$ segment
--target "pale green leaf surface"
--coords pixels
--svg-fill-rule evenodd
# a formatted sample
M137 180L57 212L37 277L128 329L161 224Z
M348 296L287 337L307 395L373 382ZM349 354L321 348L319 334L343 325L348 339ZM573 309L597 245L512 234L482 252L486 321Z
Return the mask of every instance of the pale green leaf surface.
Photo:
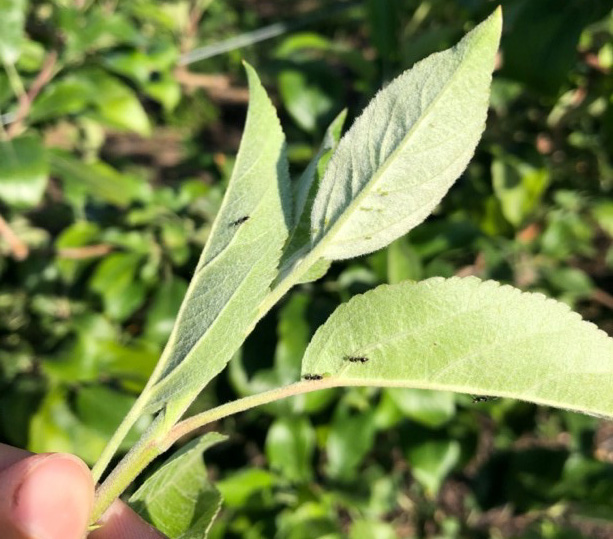
M317 332L307 350L303 362L302 373L327 375L340 385L365 385L425 388L515 398L601 416L613 416L613 340L592 324L584 321L566 305L537 294L524 293L512 287L471 277L446 279L435 278L422 282L379 287L342 305ZM349 362L346 357L364 357L367 361Z
M477 27L453 48L433 55L420 62L392 82L374 98L340 142L330 162L313 206L311 222L314 244L322 243L323 256L328 259L345 259L377 250L407 232L425 219L439 202L464 169L472 156L485 125L492 71L501 31L502 13L498 10Z
M244 134L228 189L182 306L162 360L161 378L153 388L148 408L154 409L164 404L175 395L199 391L222 370L242 343L254 320L260 303L269 291L269 286L276 275L281 252L287 236L291 210L291 197L284 136L273 106L253 69L246 65L251 93L249 110Z
M220 507L221 496L215 487L209 482L202 455L205 450L227 438L223 435L213 432L191 442L174 455L133 494L129 501L133 509L171 538L204 538Z

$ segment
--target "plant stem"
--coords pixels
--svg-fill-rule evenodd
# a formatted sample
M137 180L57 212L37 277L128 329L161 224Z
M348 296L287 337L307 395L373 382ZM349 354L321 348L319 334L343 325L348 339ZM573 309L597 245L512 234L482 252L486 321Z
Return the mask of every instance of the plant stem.
M92 524L96 523L104 513L146 466L165 450L164 446L158 443L160 436L160 431L164 426L164 416L160 414L137 443L120 462L97 490L91 520Z
M176 424L165 437L165 443L170 446L183 436L201 427L234 414L241 412L288 397L323 389L336 387L338 382L330 378L318 380L301 381L293 384L239 399L225 404L191 417Z
M171 447L177 440L196 429L228 416L279 400L287 397L338 386L338 382L329 378L319 380L301 381L290 385L240 399L220 406L187 419L175 425L168 431L167 423L173 424L174 418L167 418L161 413L140 440L121 461L97 490L92 517L92 523L96 522L112 504L151 461ZM183 414L182 406L178 413Z
M116 453L120 445L125 438L132 427L138 419L142 410L142 395L139 397L122 421L105 447L102 453L92 469L92 473L95 484L99 481L111 460Z
M168 404L163 413L159 415L149 429L98 488L93 518L98 519L110 505L127 487L153 459L165 451L179 438L195 429L218 419L264 404L286 397L334 386L330 379L304 381L234 401L223 405L176 424L197 394L189 395ZM145 388L105 448L93 469L94 480L98 481L123 440L146 406L148 391L158 380L164 366L165 350ZM303 258L297 262L293 268L273 289L263 301L248 333L254 328L257 323L291 288L320 257L320 252L324 247L323 243L319 243Z

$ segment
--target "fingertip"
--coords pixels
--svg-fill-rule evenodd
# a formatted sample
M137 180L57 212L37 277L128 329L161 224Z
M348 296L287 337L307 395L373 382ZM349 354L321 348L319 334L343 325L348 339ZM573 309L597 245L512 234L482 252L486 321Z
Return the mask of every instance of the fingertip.
M45 539L81 539L84 535L92 508L94 487L90 471L83 461L72 455L58 453L37 455L21 460L0 473L0 487L4 495L0 504L0 521L5 529L9 529L14 537Z
M116 500L103 516L98 523L101 527L90 534L89 539L165 539L167 537L145 521L120 500Z

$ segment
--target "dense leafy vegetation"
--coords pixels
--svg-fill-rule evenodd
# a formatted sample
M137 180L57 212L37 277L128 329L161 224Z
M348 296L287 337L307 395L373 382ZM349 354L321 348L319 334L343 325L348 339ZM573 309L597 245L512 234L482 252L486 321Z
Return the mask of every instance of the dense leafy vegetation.
M1 439L38 451L66 449L93 463L149 376L167 339L194 267L206 271L207 253L198 261L230 173L246 105L239 59L243 54L278 88L292 171L302 170L329 122L348 104L353 117L381 84L426 55L449 46L493 8L476 1L388 2L343 6L333 18L312 17L308 29L289 28L275 40L185 66L183 53L229 34L259 27L280 15L292 17L301 6L254 3L250 11L221 2L35 3L9 2L0 49L6 72L0 76L0 101L5 129L0 149L0 198L2 202L1 381ZM372 536L584 536L608 524L612 490L607 422L508 400L472 403L470 397L416 390L357 389L309 394L274 403L218 426L231 437L206 455L226 505L211 535L257 537ZM197 400L191 412L297 380L309 338L338 304L381 283L451 275L490 277L564 300L611 333L612 203L611 141L613 132L611 18L608 2L570 2L561 10L548 0L504 2L507 15L500 70L495 74L488 128L472 164L430 220L383 251L332 267L324 279L294 290L276 311L265 317L222 377ZM209 442L204 439L173 462L196 459ZM126 449L147 426L148 418L140 419L125 443ZM339 137L335 126L320 151L323 157ZM274 124L265 130L274 152ZM133 500L147 499L147 482ZM226 230L216 231L222 246ZM244 216L227 214L237 224Z

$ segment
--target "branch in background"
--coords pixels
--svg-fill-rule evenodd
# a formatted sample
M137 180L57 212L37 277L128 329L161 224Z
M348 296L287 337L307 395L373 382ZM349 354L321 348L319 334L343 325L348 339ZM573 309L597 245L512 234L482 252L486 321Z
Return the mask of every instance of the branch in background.
M608 308L613 310L613 296L607 292L601 289L597 288L592 292L591 297L592 300Z
M12 255L15 259L20 261L26 259L29 253L29 250L27 246L14 232L1 215L0 217L0 237L4 239L8 244L12 253Z
M42 67L26 94L20 98L18 110L15 115L13 123L8 127L7 132L8 137L12 138L18 134L22 129L22 122L27 117L33 101L47 83L50 81L54 74L54 70L57 58L57 51L50 51L44 61Z
M222 103L239 104L243 104L248 102L249 96L248 89L241 87L232 87L227 76L220 75L202 74L190 72L185 67L179 67L174 70L174 75L177 81L181 84L188 87L204 89L212 100Z
M110 253L113 249L112 245L102 244L94 245L81 247L67 248L62 248L57 251L57 255L61 258L78 260L79 259L84 259L104 256Z
M301 16L297 19L285 22L275 23L265 27L230 38L226 40L201 47L181 55L178 65L183 66L203 60L276 37L322 20L328 19L334 15L361 4L361 1L342 1L322 9L319 9Z

